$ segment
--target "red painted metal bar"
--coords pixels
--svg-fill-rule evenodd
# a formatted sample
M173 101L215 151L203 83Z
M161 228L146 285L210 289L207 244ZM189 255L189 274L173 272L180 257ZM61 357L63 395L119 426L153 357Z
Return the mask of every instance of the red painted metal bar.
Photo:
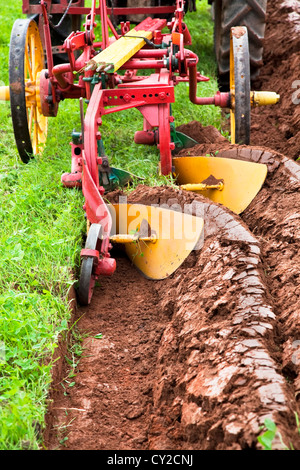
M135 70L146 69L159 69L164 68L164 60L146 59L142 61L138 59L129 59L124 65L119 68L122 69L126 69L130 70L135 69Z
M61 89L65 90L66 89L71 85L70 81L64 75L71 72L71 65L66 63L67 64L61 64L57 65L52 68L52 72L58 83Z
M142 49L136 53L133 58L127 61L121 68L122 69L159 69L165 67L163 60L154 60L168 55L168 50L166 49L151 50L151 49ZM196 66L198 61L198 57L194 53L189 50L184 49L184 57L187 57L189 66ZM137 59L147 59L142 61Z
M98 126L101 122L100 114L103 107L103 91L101 88L101 83L96 85L87 110L84 123L84 140L82 182L82 189L85 199L84 209L86 212L88 220L92 223L100 223L102 227L103 231L102 235L103 239L101 247L101 253L105 256L109 256L109 251L110 247L109 238L112 226L112 220L111 215L102 197L105 189L99 186L98 164L102 164L102 159L98 157L97 139L101 137L98 131Z
M138 51L134 56L135 59L140 58L161 58L168 55L168 50L166 49L142 49Z
M213 105L222 107L227 108L225 107L230 107L230 93L222 93L218 92L212 97L197 97L197 71L196 66L189 66L189 96L190 100L193 104L200 105Z
M88 14L87 15L85 22L85 28L87 44L92 46L94 39L95 41L94 27L96 27L95 19L96 15L96 0L92 0L92 5Z
M49 77L52 78L53 60L52 47L51 40L50 27L48 19L47 10L47 5L44 0L41 0L41 12L43 15L43 24L45 43L47 57L48 69Z
M119 16L125 15L140 14L151 14L158 15L169 14L174 13L176 7L172 6L158 6L156 7L125 7L107 8L107 12L109 15L113 14ZM42 14L41 5L29 5L29 0L23 0L22 12L25 14ZM89 7L77 6L75 2L74 5L70 7L69 12L70 15L86 15L90 13L91 9ZM48 12L51 14L62 14L65 12L66 6L59 4L49 4ZM100 7L97 7L95 10L96 15L100 15ZM77 3L80 5L80 2Z
M109 45L109 40L108 23L107 21L108 17L106 9L106 5L105 0L99 0L100 7L101 27L102 31L102 35L103 49L107 48Z
M36 13L34 10L41 5L32 5L30 4L30 0L23 0L22 5L23 14L24 13ZM47 6L52 9L53 7L58 8L60 9L59 13L63 13L67 7L68 5L68 0L61 0L60 4L54 5L52 5L52 1L50 0L46 0ZM74 7L83 7L84 5L84 0L73 0L72 5ZM41 13L41 11L38 12Z
M175 101L174 88L173 86L167 85L160 86L154 79L152 87L136 87L128 88L106 89L102 90L103 106L126 106L126 110L129 104L130 107L136 107L140 106L167 103L172 103ZM108 112L104 111L102 112L106 114Z
M170 106L166 103L158 105L159 134L159 143L158 145L160 153L160 170L163 175L169 175L172 171L172 157L171 150L174 150L175 144L171 142L170 125Z
M120 36L117 32L112 23L109 17L107 15L107 22L110 29L116 39L119 39L120 37Z
M84 133L85 151L86 161L90 170L91 176L97 187L99 190L99 182L98 167L97 156L98 152L97 143L97 138L96 136L98 128L98 120L100 116L100 111L103 107L103 91L101 88L101 83L96 85L92 94L86 114L84 124Z
M87 219L92 223L100 223L102 227L103 231L103 239L101 247L101 252L103 256L108 256L110 245L109 240L109 236L111 231L112 225L112 220L111 215L91 175L89 166L85 158L85 152L83 152L83 166L82 189L85 199L84 209L87 215Z

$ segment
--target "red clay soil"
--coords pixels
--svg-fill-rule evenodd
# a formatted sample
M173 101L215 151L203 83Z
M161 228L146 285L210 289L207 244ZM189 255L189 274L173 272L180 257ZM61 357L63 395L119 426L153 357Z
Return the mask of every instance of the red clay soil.
M266 42L266 58L269 62L261 76L261 84L265 89L270 79L270 88L283 94L283 103L277 108L255 111L252 123L255 147L239 147L231 145L211 128L204 128L196 121L180 128L200 143L188 151L189 155L214 155L218 150L218 157L233 158L267 164L268 176L260 192L241 216L194 193L169 187L149 188L141 185L127 195L128 202L161 205L203 217L205 225L203 240L174 274L164 281L148 281L134 268L122 252L116 252L117 270L111 278L103 278L97 287L90 307L74 309L73 320L83 336L83 354L76 369L76 377L68 378L70 367L68 361L58 361L54 370L44 443L47 449L94 450L221 450L262 449L257 440L266 417L271 418L277 425L285 444L300 451L300 439L296 427L295 413L300 413L300 317L300 165L294 161L297 154L296 105L288 105L288 91L284 90L284 78L290 83L298 60L292 37L292 27L283 35L283 28L289 11L287 7L276 14L280 2L270 2ZM107 195L109 202L118 202L121 190ZM282 449L282 443L277 434L272 449ZM61 358L65 354L70 357L70 352L62 349Z
M239 148L231 146L217 154L222 157L243 159L266 163L269 171L268 181L241 218L227 209L192 193L167 187L151 188L140 186L127 198L129 202L148 204L165 204L174 209L182 208L191 213L205 217L205 232L202 248L192 252L183 265L167 280L154 282L143 278L124 256L118 255L118 272L111 278L102 280L94 295L91 307L77 310L78 328L89 336L84 340L84 354L76 372L74 387L58 384L52 391L53 402L47 418L49 423L45 443L48 449L59 448L63 437L69 437L64 443L66 449L130 450L149 449L155 450L210 449L258 449L257 437L265 418L270 417L278 425L284 441L300 449L294 413L297 409L300 380L298 354L300 349L298 336L300 307L299 284L300 249L299 242L300 214L294 208L300 205L300 166L288 158L264 149ZM107 196L113 202L118 201L119 191ZM104 336L100 339L94 338L100 331ZM278 441L273 447L281 448L282 444Z

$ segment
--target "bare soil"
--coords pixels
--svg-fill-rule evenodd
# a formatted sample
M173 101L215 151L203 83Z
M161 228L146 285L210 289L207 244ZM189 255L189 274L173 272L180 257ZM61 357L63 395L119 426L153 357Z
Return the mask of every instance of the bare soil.
M279 92L283 98L277 107L252 110L252 146L232 146L212 128L204 128L195 121L180 128L200 143L189 151L189 155L203 155L218 152L218 157L233 158L267 164L268 175L263 188L241 216L194 193L170 187L149 188L141 185L128 195L128 203L163 204L203 216L206 223L202 248L194 250L176 272L164 281L152 281L144 278L121 251L116 252L117 270L111 278L102 278L95 291L91 306L86 308L74 307L73 319L83 336L84 353L78 364L75 377L66 382L71 365L62 359L69 354L64 343L53 373L44 441L46 449L94 450L225 450L260 449L257 438L266 417L271 418L277 425L285 444L300 451L300 439L296 428L295 413L299 414L300 386L300 165L296 162L297 152L299 106L291 104L291 87L299 66L295 25L290 22L290 6L281 7L282 1L269 2L265 57L266 64L260 76L259 87ZM118 202L121 190L106 195L111 202ZM282 443L277 436L273 444L273 449L282 449Z

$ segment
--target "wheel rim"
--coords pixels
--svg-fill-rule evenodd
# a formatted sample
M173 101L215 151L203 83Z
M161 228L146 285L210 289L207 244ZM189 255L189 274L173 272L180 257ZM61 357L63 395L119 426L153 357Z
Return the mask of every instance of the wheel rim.
M94 264L94 258L90 256L85 256L82 260L80 275L77 293L78 303L83 306L88 305L90 302L92 297L95 284L96 278L93 272ZM87 239L85 245L85 249L95 250L100 242L99 238L101 231L101 224L93 224L87 226L88 230Z
M10 79L10 89L12 118L16 143L21 158L26 164L32 155L39 155L43 150L47 136L47 117L42 116L39 93L39 83L41 71L45 68L44 59L44 54L37 24L32 20L17 20L13 27L11 36L9 69Z
M93 258L88 257L82 260L79 284L78 291L78 300L80 305L84 306L89 304L91 300L94 288L95 283L95 279L92 273L93 271Z
M243 27L231 28L230 49L230 82L231 104L230 118L231 136L231 144L244 144L249 145L250 143L251 105L250 100L250 70L249 49L247 28Z

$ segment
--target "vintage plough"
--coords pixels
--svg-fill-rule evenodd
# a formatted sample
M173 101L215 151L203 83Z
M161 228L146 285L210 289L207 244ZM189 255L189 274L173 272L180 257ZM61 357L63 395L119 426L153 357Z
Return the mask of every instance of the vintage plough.
M184 17L184 0L176 0L172 6L125 8L109 8L103 0L92 0L90 8L86 8L82 0L53 2L49 0L31 3L23 0L23 12L32 15L14 22L11 36L9 70L9 86L0 88L0 98L11 102L12 120L17 148L21 158L25 163L42 151L46 142L48 117L56 117L61 100L78 99L80 106L81 130L72 134L72 159L71 172L61 176L64 186L82 188L85 202L83 207L88 223L88 232L85 246L81 253L82 260L78 291L79 303L87 305L91 299L95 281L100 275L112 275L117 265L110 253L113 243L125 244L128 255L142 272L151 279L162 279L174 272L196 245L203 229L203 219L190 215L148 206L122 204L115 206L105 204L103 196L106 191L128 182L130 175L126 172L111 167L105 151L100 130L103 116L136 107L143 116L143 129L136 132L134 139L137 144L156 145L159 151L159 171L164 175L173 174L181 188L199 192L239 213L243 211L261 188L267 173L266 165L210 157L175 157L176 150L197 144L191 139L176 131L170 105L175 101L174 87L181 82L189 82L189 98L196 105L213 105L231 109L231 143L250 144L250 106L276 103L279 98L274 92L251 92L247 29L243 27L232 28L230 58L230 91L203 98L197 96L197 83L209 80L197 72L198 56L188 48L192 42ZM77 18L85 15L84 30L75 30L68 34L62 45L53 45L50 25L52 15L59 15ZM132 28L128 21L121 22L118 29L113 25L111 15L145 14L146 18ZM99 18L102 31L95 29ZM84 100L88 105L84 113ZM140 250L144 256L137 256Z

